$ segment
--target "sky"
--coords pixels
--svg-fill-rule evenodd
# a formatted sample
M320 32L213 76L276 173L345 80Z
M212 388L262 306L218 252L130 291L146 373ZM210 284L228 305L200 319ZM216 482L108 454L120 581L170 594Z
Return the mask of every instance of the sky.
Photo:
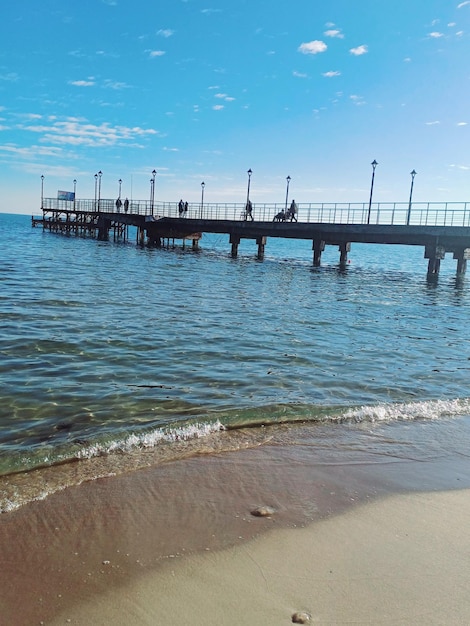
M73 191L75 179L77 198L94 198L95 173L102 171L101 198L117 198L120 183L123 198L149 199L152 173L156 169L155 200L199 202L204 181L204 202L244 202L250 168L250 198L255 203L284 202L287 176L291 176L289 194L298 204L314 202L369 202L373 159L379 162L375 171L374 202L407 202L410 193L411 171L415 169L414 202L470 201L470 0L156 0L26 0L4 3L0 27L0 212L38 214L43 174L44 197L56 197L58 190Z

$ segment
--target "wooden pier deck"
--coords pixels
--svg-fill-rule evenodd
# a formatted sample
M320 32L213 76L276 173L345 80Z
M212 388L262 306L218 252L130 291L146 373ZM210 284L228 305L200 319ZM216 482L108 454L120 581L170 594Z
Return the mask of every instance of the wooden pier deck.
M321 263L321 254L327 245L338 246L340 265L345 265L352 243L364 243L420 246L424 248L424 258L428 259L428 274L437 274L446 254L451 253L457 261L457 274L464 274L470 254L470 204L460 202L458 207L446 205L443 209L429 204L414 209L413 219L410 224L410 207L403 204L384 208L384 204L373 207L374 223L364 223L366 215L370 215L365 205L326 205L299 207L298 221L286 222L273 221L279 207L275 205L263 205L263 211L253 211L254 221L246 220L242 205L225 205L191 206L187 217L177 217L176 204L148 206L134 203L128 213L117 212L112 201L101 200L98 209L95 201L66 202L53 199L44 199L41 217L32 217L32 226L40 225L50 231L71 234L88 234L102 240L127 238L129 225L136 228L136 242L141 245L161 246L174 240L189 241L195 249L203 233L228 234L232 257L236 256L241 239L250 239L256 243L258 258L262 258L269 238L312 240L313 264L318 267Z

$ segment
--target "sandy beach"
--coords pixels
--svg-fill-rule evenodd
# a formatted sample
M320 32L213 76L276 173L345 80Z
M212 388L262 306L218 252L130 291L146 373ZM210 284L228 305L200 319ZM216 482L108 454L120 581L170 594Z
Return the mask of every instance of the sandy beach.
M470 620L470 560L470 539L466 526L470 510L468 462L464 459L456 461L404 462L386 464L322 465L299 463L296 446L267 446L223 454L196 457L72 487L0 517L0 544L3 556L0 576L2 625L23 626L39 624L121 625L190 624L290 624L295 613L316 624L467 624ZM252 511L261 506L273 507L274 513L267 517L252 516Z

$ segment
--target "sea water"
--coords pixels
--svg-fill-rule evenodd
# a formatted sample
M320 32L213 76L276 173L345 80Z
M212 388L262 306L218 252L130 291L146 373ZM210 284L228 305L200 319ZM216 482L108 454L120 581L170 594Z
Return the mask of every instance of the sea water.
M346 268L339 268L339 252L333 245L324 251L321 268L313 267L310 241L268 239L263 261L257 259L255 241L243 241L237 258L231 258L228 235L203 235L198 251L176 247L154 249L138 246L131 230L128 241L100 242L90 237L66 236L32 228L29 216L0 214L0 510L6 511L71 484L187 455L264 444L275 432L287 440L305 440L320 458L346 460L357 448L382 458L425 458L466 454L469 445L470 287L467 277L457 277L455 262L449 256L442 262L440 276L429 278L422 247L353 244ZM47 468L47 481L38 478L38 468ZM302 431L301 424L319 427Z

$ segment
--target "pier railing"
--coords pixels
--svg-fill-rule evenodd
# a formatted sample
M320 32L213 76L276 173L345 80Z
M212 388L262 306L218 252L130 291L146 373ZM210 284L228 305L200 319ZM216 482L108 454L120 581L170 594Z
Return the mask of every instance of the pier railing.
M301 203L297 205L298 209L297 218L300 223L362 224L438 226L470 226L470 202L413 202L411 206L406 202L380 203L365 203ZM128 213L146 216L235 221L245 219L245 203L189 203L187 212L180 215L177 202L153 202L138 200L129 200ZM116 213L115 199L78 199L70 201L44 197L41 209L67 212ZM253 203L252 215L255 221L273 221L275 216L285 208L285 203ZM124 207L120 207L120 212L124 213Z

